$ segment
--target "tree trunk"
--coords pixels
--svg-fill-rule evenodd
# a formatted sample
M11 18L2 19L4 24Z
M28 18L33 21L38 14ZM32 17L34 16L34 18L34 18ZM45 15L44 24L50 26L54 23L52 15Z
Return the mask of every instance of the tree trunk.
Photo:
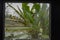
M33 40L34 39L39 39L38 32L31 32L34 34L31 34Z

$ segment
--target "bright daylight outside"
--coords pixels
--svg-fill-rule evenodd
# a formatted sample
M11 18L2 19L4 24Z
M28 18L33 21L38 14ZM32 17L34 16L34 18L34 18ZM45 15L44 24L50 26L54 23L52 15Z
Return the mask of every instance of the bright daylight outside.
M50 12L49 14L50 8L50 4L48 3L5 3L5 36L4 40L16 40L20 39L18 40L24 39L29 40L27 39L34 40L50 40L50 25L49 27L50 20L49 22L50 18L49 16Z

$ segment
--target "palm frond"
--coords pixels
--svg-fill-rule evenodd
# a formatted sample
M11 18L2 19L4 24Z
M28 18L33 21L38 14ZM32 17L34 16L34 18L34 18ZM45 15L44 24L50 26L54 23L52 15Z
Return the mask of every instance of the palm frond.
M17 14L19 14L20 17L24 19L24 18L20 13L19 11L14 8L14 7L9 4L8 5L13 9L14 9Z

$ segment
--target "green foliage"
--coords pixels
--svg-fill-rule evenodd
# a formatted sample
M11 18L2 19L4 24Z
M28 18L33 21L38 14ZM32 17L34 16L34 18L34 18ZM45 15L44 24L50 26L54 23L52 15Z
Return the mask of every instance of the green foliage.
M43 4L42 8L41 8L39 3L33 3L34 4L31 10L29 9L31 7L27 6L28 5L28 3L22 3L22 10L23 10L23 12L20 10L20 8L17 6L18 9L17 11L14 7L9 4L8 4L11 8L14 9L17 14L20 15L21 18L22 18L22 19L20 19L21 20L23 19L24 21L22 22L25 26L30 26L31 28L28 28L28 30L27 29L24 29L28 31L28 33L30 33L31 35L34 35L37 36L39 34L40 31L39 30L40 30L40 27L42 27L43 30L43 33L46 33L47 34L48 31L47 30L49 29L46 30L47 27L49 27L49 17L48 17L48 13L47 14L48 10L46 8L48 6L46 4ZM35 9L35 13L32 12ZM35 15L33 16L33 15ZM39 15L37 16L37 15ZM19 11L18 11L19 10ZM20 29L21 30L21 29ZM29 31L28 30L29 30ZM47 31L47 32L46 31Z

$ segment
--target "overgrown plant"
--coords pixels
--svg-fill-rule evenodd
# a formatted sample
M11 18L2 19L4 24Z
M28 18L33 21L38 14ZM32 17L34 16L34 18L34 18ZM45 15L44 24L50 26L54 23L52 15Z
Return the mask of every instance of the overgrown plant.
M18 10L14 8L14 7L9 4L8 4L11 8L15 10L16 13L20 16L20 20L23 20L19 22L25 25L25 27L29 27L31 28L24 29L22 30L27 30L27 31L31 36L34 40L35 38L38 39L38 35L40 32L40 26L42 28L44 32L42 33L46 32L45 29L45 28L49 26L49 25L48 12L47 14L48 10L46 10L47 5L43 5L42 8L41 8L39 3L33 3L33 6L31 10L29 9L30 7L29 8L28 3L22 3L22 7L23 13L17 5ZM35 8L35 13L33 13L33 11Z

